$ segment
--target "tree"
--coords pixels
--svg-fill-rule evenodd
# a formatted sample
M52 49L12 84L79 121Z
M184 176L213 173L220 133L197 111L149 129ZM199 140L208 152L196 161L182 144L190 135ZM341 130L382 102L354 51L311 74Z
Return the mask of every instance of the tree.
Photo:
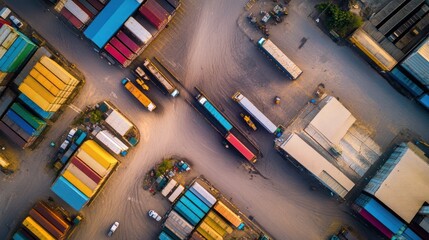
M325 11L326 15L326 25L329 30L333 30L338 33L341 37L345 37L363 24L362 18L359 16L351 12L342 10L336 5L331 3L322 3L317 5L316 4L316 9L320 11Z

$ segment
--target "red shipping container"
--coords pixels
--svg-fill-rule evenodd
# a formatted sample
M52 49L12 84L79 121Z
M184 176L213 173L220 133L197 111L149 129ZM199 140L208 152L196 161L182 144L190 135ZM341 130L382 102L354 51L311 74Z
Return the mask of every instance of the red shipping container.
M77 18L68 10L64 7L61 11L60 13L75 27L78 29L81 29L83 27L83 23Z
M147 2L142 5L139 9L140 13L151 23L159 30L160 29L165 25L167 24L169 16L170 16L168 12L160 5L154 0L148 0Z
M75 165L78 169L85 173L88 177L96 183L99 184L102 178L94 171L77 157L75 156L71 159L71 163Z
M34 209L41 215L45 218L61 232L64 233L69 229L70 225L68 224L62 219L57 215L50 209L46 206L40 202L39 202L32 208Z
M254 162L255 158L255 156L244 144L231 133L230 133L226 136L226 140L237 150L249 161L252 162Z
M63 239L64 235L61 231L60 231L54 226L45 218L36 211L37 210L31 209L29 213L30 216L41 226L49 233L54 237L57 239Z
M120 52L128 59L130 60L135 56L133 56L134 54L121 42L115 37L111 37L113 38L109 41L112 46L113 46Z
M77 0L71 0L83 11L92 19L93 19L94 15L91 11L90 11L81 3Z
M364 209L362 208L359 212L363 218L364 218L368 221L381 232L390 239L391 237L392 239L393 234L388 228L374 217L368 212Z
M103 4L97 0L87 0L87 2L93 6L93 7L99 11L100 11L104 8L104 4Z
M116 36L118 39L132 51L137 54L140 49L140 47L130 38L123 32L121 31L119 31Z
M129 61L127 61L127 60L118 50L108 43L104 46L105 50L123 66L128 65Z

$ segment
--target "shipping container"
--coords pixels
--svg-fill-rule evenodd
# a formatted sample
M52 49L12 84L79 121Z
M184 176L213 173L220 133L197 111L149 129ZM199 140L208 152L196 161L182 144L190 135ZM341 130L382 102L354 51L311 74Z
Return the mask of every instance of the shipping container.
M213 221L219 226L223 229L229 234L230 234L234 231L233 230L229 225L230 224L226 223L220 216L218 216L215 212L211 211L207 214L207 217L211 219Z
M217 233L222 237L224 237L226 235L226 231L210 218L209 217L205 217L207 218L204 218L203 222L209 226Z
M69 182L74 186L81 192L87 196L88 198L92 197L94 193L93 190L84 183L76 176L66 169L63 173L62 176Z
M0 98L0 116L4 116L3 115L10 106L15 98L16 98L16 94L11 90L10 89L6 89L3 94Z
M44 119L49 119L53 116L55 112L49 112L45 111L42 109L35 103L24 94L21 93L18 97L20 100L32 110L40 117Z
M128 147L117 138L113 135L107 130L103 130L98 132L95 136L99 141L114 153L120 155L125 156L127 153Z
M122 31L119 31L116 36L121 42L125 45L133 52L137 54L140 50L140 47L128 36Z
M86 132L82 132L75 141L75 142L79 147L86 138L87 136L87 133Z
M54 95L51 93L38 82L33 78L31 76L27 76L24 80L23 83L24 83L30 87L41 96L49 103L54 104L58 104L61 99L61 97L58 97Z
M109 42L112 46L116 48L120 53L128 59L131 60L135 57L135 53L134 55L130 49L129 49L121 42L115 37L112 37L112 38Z
M4 123L12 130L17 134L23 139L27 142L29 142L31 138L35 137L29 134L6 115L5 114L1 120Z
M84 151L86 152L105 168L108 169L112 167L117 164L117 160L109 153L93 140L88 140L84 142L80 148L80 150Z
M38 106L44 111L48 111L53 112L57 110L55 106L59 104L52 104L47 101L41 96L31 88L31 87L24 83L21 83L18 89L24 94L33 102Z
M104 7L104 3L103 5L100 1L96 0L87 0L87 2L91 4L93 7L99 11L101 11Z
M41 226L50 234L55 238L58 239L63 239L65 235L50 222L34 209L31 209L29 213L29 216L32 218Z
M68 90L67 87L68 85L65 83L59 78L54 74L47 68L39 62L38 62L34 65L33 70L35 70L45 77L56 87L60 90ZM70 91L72 89L71 87Z
M74 27L78 29L82 29L84 25L80 20L76 17L66 8L62 8L62 10L60 12L61 15L71 23Z
M170 16L168 12L154 0L148 0L139 8L139 12L154 26L159 30L160 29L164 27L167 23Z
M70 228L70 225L59 216L52 210L39 201L33 208L34 209L45 218L61 232L65 234Z
M106 123L116 131L119 135L124 136L132 127L133 129L133 124L125 117L118 111L113 109L106 119L105 120Z
M3 132L3 135L8 137L10 139L17 145L22 148L26 146L27 142L11 129L4 123L1 120L0 123L0 131Z
M197 207L197 206L184 196L182 196L179 200L179 202L183 203L185 206L201 219L202 218L205 216L205 213Z
M208 239L221 240L224 238L219 234L212 228L207 224L204 222L203 221L197 229L198 232L202 234L202 235ZM202 230L204 231L201 231Z
M8 50L2 57L0 60L0 71L5 72L15 72L31 55L36 49L37 47L34 43L26 41L26 39L25 39L20 35L13 43L11 47Z
M2 25L0 29L0 43L4 43L2 42L8 37L10 33L14 31L14 29L10 26L6 25Z
M125 56L121 54L118 50L108 43L107 43L104 48L114 59L124 67L129 65L130 64L130 60L127 60Z
M68 181L62 176L61 176L57 178L57 179L51 187L51 190L68 204L76 211L80 211L83 207L89 200L90 199L86 196Z
M1 46L7 50L9 49L18 37L19 36L18 33L11 31L13 32L10 32L4 40L3 42L2 40Z
M191 236L190 240L207 240L202 236L196 231L195 230Z
M172 193L169 197L168 200L171 202L175 202L175 201L183 191L184 189L185 188L181 185L179 185Z
M165 92L165 94L169 94L170 96L175 97L179 95L179 91L176 87L174 83L165 76L149 59L145 59L143 63L143 64L153 77L152 79L157 86L160 87L161 90Z
M214 206L214 209L223 217L227 220L235 227L238 229L242 229L244 226L244 224L240 217L230 209L224 204L222 202L218 201Z
M181 240L177 235L168 228L165 227L161 230L174 240Z
M45 127L46 126L46 122L40 119L33 115L22 106L18 103L14 103L13 105L12 103L11 109L20 116L35 129L38 130Z
M99 11L90 4L86 1L88 0L73 0L75 4L79 6L88 16L92 19L97 15Z
M158 238L160 240L175 240L168 235L168 234L163 231L164 232L161 232Z
M211 194L197 182L195 182L190 189L194 190L192 192L203 201L206 205L210 207L214 205L216 202L217 201L215 197ZM203 197L203 199L200 198ZM198 194L195 193L197 192Z
M68 10L77 18L83 23L87 23L90 19L91 21L91 17L84 11L74 2L71 0L67 0L64 6L67 10Z
M35 135L39 134L36 130L23 119L17 114L13 111L12 110L8 110L6 113L6 114L14 123L20 127L28 134L32 136Z
M208 206L190 191L186 191L184 195L185 196L195 204L200 209L204 212L206 213L211 209Z
M97 184L98 184L101 182L102 178L94 171L82 161L76 156L73 156L71 160L71 163L75 166L81 171L85 173L91 180Z
M84 35L100 48L103 48L109 40L120 28L128 18L130 16L134 13L142 2L142 0L111 0L94 19L84 32Z
M124 78L121 82L128 91L143 105L150 111L153 111L156 107L156 105L141 91L127 78Z
M51 81L41 74L35 69L34 68L30 71L29 76L30 77L31 77L38 82L45 88L53 95L55 96L59 96L63 91L64 90L60 89L54 85Z
M161 194L165 197L167 197L172 190L177 184L177 183L174 179L170 179L170 180L164 188L163 190L162 188Z
M125 22L124 26L136 37L144 44L147 44L148 42L152 37L152 36L149 31L148 31L138 22L132 17L131 17Z
M103 177L108 173L108 169L106 169L101 165L93 158L83 150L79 149L77 152L76 156L84 163L100 176Z
M35 238L31 238L33 237L27 235L27 237L25 234L22 229L22 228L18 230L12 237L13 240L31 240Z
M22 224L36 236L37 238L45 240L55 240L55 238L54 238L45 230L30 217L26 217Z
M180 239L182 240L187 238L187 236L191 233L194 228L191 224L190 224L176 212L174 210L169 213L168 217L163 225L167 228L172 232Z
M57 63L51 59L46 56L42 56L39 61L42 65L59 79L64 83L69 85L76 86L79 82L79 80L78 80Z
M211 116L219 122L224 129L228 132L233 128L232 124L227 120L225 116L221 113L219 111L214 105L210 103L206 97L201 94L200 93L197 97L198 102L204 107Z
M158 4L162 6L162 8L166 10L170 15L173 15L176 11L177 10L166 1L168 0L156 0Z
M200 218L196 215L182 203L180 201L174 206L174 210L180 214L183 217L192 225L194 226L197 225L200 220Z
M72 163L71 163L67 166L66 170L68 171L76 177L92 191L96 190L98 186L98 184L94 181L88 176L87 177L86 173L81 170L76 166Z
M257 159L255 154L248 149L241 141L230 132L226 135L225 139L245 158L250 162L253 163L255 163Z
M167 1L173 8L177 10L177 8L179 8L181 4L179 0L167 0Z

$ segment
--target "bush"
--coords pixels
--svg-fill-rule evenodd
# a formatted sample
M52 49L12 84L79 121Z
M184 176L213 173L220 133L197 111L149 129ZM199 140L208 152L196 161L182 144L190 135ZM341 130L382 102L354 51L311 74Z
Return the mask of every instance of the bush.
M173 161L169 159L164 159L166 160L163 160L159 166L156 171L156 177L158 177L162 175L169 170L173 168L174 164L173 166Z
M317 5L316 4L316 9L320 11L325 11L326 15L326 25L329 30L333 30L339 34L343 38L347 36L352 33L352 32L363 24L362 18L359 16L351 12L341 10L337 5L330 3L322 3Z

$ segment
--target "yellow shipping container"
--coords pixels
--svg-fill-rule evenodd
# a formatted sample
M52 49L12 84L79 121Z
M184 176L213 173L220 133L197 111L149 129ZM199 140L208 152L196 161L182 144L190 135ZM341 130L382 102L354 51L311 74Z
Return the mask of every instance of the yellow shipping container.
M2 58L7 51L9 49L3 48L5 47L0 46L0 58Z
M60 79L63 83L73 85L77 84L79 81L75 78L68 72L57 63L51 59L46 56L42 56L39 62L44 66L51 72Z
M91 196L95 193L78 178L69 171L67 170L63 173L63 177L67 179L67 180L84 194L88 197L93 197Z
M35 235L38 239L43 240L55 240L55 238L53 237L42 227L33 219L30 217L26 217L22 224Z
M15 32L10 32L8 36L6 38L1 45L3 47L7 49L9 49L12 44L14 43L18 36L19 35Z
M56 103L58 98L51 93L38 82L32 77L30 76L28 76L24 79L23 83L27 84L30 87L47 101L47 102L52 103Z
M241 218L230 209L224 204L220 201L219 201L214 205L214 209L227 220L233 225L233 226L238 227L240 226L242 222Z
M32 77L44 87L51 93L55 96L58 96L60 93L60 89L59 89L45 77L36 70L34 69L33 68L30 72L31 77Z
M229 225L228 223L227 223L219 216L211 210L208 214L207 216L220 226L223 229L228 233L230 234L234 231L233 230Z
M117 164L117 160L109 153L105 150L93 140L88 140L83 143L83 144L80 149L86 152L87 153L99 163L104 167L107 169L116 165Z
M49 110L52 105L41 96L32 89L31 87L24 83L20 83L22 84L17 88L23 93L41 108L45 111L51 111Z
M206 217L205 218L203 222L210 226L213 230L215 230L220 236L224 237L226 235L226 231L210 218L208 216Z
M108 170L106 169L93 158L87 153L81 149L79 149L76 156L80 159L89 167L99 175L99 176L104 177L108 172Z
M223 237L220 235L212 228L210 226L204 222L203 222L200 224L200 228L204 230L207 234L209 234L212 239L219 240L223 240Z
M64 89L69 85L67 85L63 82L51 72L44 66L40 63L38 61L34 67L34 68L48 79L57 87L60 89Z
M93 191L97 190L98 184L95 182L88 176L76 166L73 163L68 165L67 170L76 177L80 180L89 188Z

